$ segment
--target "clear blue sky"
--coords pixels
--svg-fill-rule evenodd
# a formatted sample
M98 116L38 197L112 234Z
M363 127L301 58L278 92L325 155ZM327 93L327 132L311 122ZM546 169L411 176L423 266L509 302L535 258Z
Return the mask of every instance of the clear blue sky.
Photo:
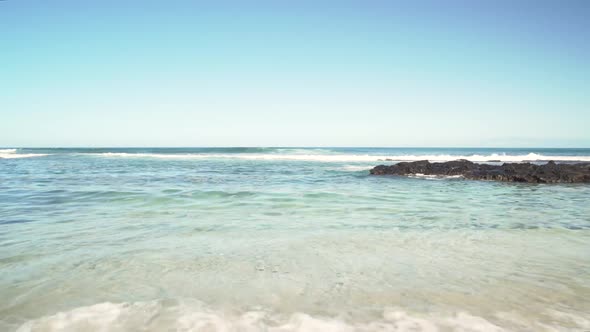
M590 1L370 1L152 1L0 0L0 146L495 146L590 147Z

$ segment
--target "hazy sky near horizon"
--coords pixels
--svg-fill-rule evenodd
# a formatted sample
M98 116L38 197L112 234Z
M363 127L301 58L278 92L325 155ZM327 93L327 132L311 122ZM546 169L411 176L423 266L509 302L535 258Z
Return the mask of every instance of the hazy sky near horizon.
M501 146L590 147L590 1L341 1L142 1L0 0L0 147L32 146Z

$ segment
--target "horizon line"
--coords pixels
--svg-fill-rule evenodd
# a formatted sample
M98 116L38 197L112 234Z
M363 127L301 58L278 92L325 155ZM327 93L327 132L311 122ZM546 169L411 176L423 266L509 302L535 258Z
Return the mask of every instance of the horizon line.
M225 148L229 149L234 148L301 148L305 149L322 148L361 148L374 148L397 149L590 149L590 147L553 147L531 146L5 146L0 148L1 149L139 149L144 148L167 149L204 149Z

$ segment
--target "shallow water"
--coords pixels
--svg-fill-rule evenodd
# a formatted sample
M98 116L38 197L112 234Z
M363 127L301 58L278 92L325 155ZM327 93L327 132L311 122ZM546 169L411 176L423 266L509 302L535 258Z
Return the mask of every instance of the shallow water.
M0 150L0 331L261 331L377 331L590 331L590 185L540 185L469 181L463 179L382 177L368 176L368 169L385 159L400 160L465 158L478 161L590 160L590 150L460 149L40 149Z

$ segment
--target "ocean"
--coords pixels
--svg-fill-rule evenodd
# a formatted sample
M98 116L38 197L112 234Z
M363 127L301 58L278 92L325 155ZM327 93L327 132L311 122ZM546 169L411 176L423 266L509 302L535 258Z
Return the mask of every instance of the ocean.
M590 184L531 184L472 181L459 178L371 176L368 169L380 164L427 159L433 161L467 159L476 162L567 162L590 161L590 149L308 148L138 148L14 149L0 148L0 331L473 331L590 331Z

